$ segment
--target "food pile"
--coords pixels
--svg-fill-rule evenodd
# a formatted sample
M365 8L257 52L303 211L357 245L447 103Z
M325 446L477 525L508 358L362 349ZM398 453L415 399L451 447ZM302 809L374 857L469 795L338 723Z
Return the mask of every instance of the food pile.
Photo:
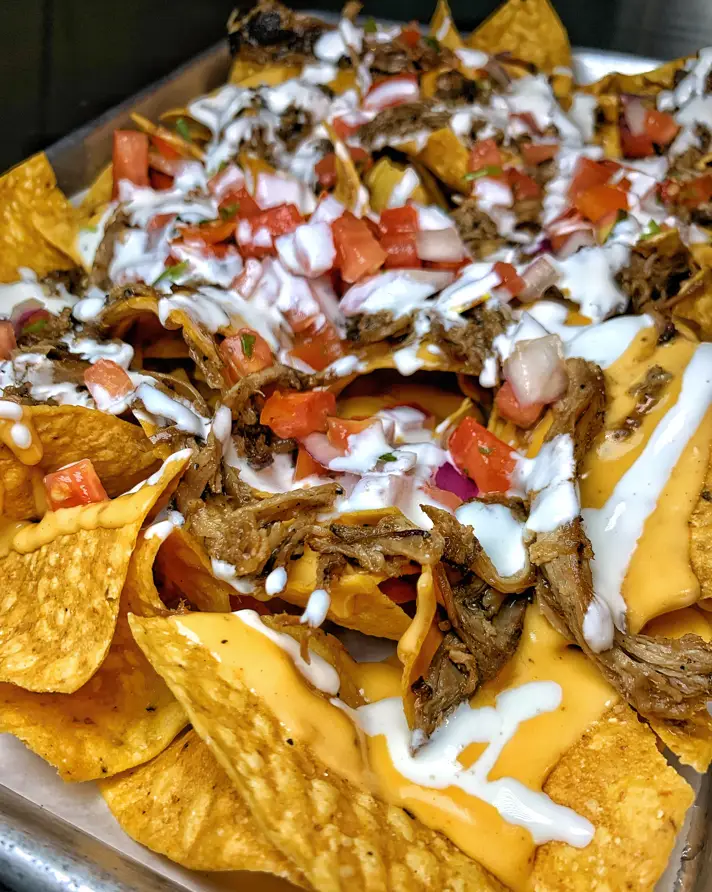
M440 0L428 33L415 23L383 27L348 3L336 25L262 0L227 24L232 59L228 82L213 92L113 135L113 159L83 195L68 201L43 154L0 177L0 573L0 731L13 733L70 782L97 781L108 806L130 836L190 869L264 871L313 890L525 890L652 889L665 868L694 793L660 750L703 772L712 758L712 210L712 49L639 75L614 75L580 86L565 31L545 0L509 0L466 40Z

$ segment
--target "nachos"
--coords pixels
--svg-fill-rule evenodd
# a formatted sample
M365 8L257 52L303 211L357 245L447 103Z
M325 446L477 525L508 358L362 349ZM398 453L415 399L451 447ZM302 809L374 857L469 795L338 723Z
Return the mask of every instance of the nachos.
M712 209L711 50L640 75L611 74L596 84L576 85L567 35L546 0L510 0L468 37L461 36L441 0L427 32L415 23L383 27L349 3L336 25L264 0L227 23L232 62L224 87L114 134L111 164L76 202L66 200L42 154L0 177L0 488L3 590L0 596L0 730L14 733L70 782L95 781L123 829L146 846L193 870L260 870L313 890L524 890L653 889L665 868L694 793L662 751L703 772L712 760Z

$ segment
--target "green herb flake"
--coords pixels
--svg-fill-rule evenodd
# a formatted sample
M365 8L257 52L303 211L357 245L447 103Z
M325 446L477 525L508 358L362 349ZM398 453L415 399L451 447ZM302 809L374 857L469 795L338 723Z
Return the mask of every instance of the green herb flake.
M502 167L490 165L468 173L462 178L468 181L474 180L488 176L498 176L502 174Z
M478 449L479 453L483 455L483 456L487 456L491 455L494 450L492 448L484 446L479 446Z
M245 333L241 333L240 338L241 344L244 355L248 358L252 358L256 339L256 335Z
M379 457L379 461L386 462L392 462L397 461L396 456L392 453L385 453Z
M423 39L425 44L429 47L436 52L440 52L441 48L440 42L434 37L430 36L425 36Z
M182 138L188 142L192 142L192 137L190 131L189 125L183 117L177 119L175 126L178 133Z
M174 282L188 270L188 261L184 261L172 266L167 267L153 283L153 287L161 283Z
M641 240L645 240L649 239L658 234L662 231L660 226L655 220L651 220L648 225L645 232L641 236Z
M370 34L377 33L378 27L376 22L371 16L366 22L363 29L365 33Z
M31 323L23 328L21 334L22 336L30 334L37 334L41 332L47 325L48 321L46 318L42 318Z
M240 206L239 201L220 208L220 215L223 220L228 220L235 216L238 211Z

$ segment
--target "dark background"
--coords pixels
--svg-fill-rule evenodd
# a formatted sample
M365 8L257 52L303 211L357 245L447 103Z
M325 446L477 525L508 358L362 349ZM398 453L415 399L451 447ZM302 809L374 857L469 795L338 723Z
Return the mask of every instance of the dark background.
M221 38L232 0L115 0L0 0L0 171L89 120ZM712 43L712 0L625 0L554 0L557 10L569 30L573 45L604 48L666 58L695 50L706 42ZM365 13L397 19L429 19L435 0L380 0L365 4ZM497 0L452 0L454 16L463 31L472 28L497 6ZM326 8L337 10L341 3L327 1ZM308 8L314 5L303 0L292 5Z

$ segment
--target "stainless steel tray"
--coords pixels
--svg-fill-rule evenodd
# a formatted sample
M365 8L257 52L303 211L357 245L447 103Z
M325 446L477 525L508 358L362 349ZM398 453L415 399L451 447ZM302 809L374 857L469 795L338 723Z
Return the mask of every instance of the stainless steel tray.
M287 889L279 880L258 880L247 873L221 875L191 874L139 847L111 825L112 818L91 789L63 786L51 769L6 735L0 735L0 882L19 892L149 892L177 889ZM155 121L160 114L224 83L229 66L228 49L223 41L159 81L53 145L47 152L62 189L71 196L84 190L110 159L113 129L130 125L129 113L134 110ZM710 892L712 888L712 846L706 833L712 813L711 778L685 770L684 774L699 792L665 874L655 892ZM575 52L575 71L580 82L591 81L614 69L634 73L654 67L656 60L581 48Z

